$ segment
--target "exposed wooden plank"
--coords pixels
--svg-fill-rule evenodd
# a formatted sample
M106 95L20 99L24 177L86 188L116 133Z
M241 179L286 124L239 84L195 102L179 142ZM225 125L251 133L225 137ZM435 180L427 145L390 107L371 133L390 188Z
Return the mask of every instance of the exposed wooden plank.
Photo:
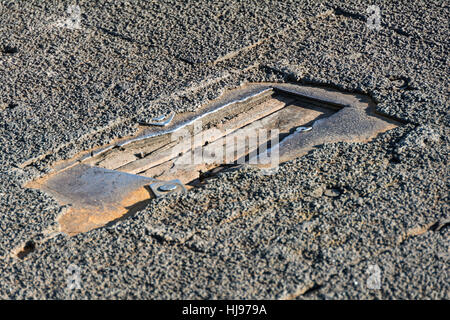
M286 104L294 100L291 99L284 99L270 99L254 107L247 112L239 114L227 121L225 121L216 126L196 134L192 137L190 136L186 137L185 141L172 146L174 147L161 152L153 153L144 159L140 159L122 166L117 170L132 173L137 173L145 171L152 167L156 166L162 163L175 158L181 153L185 153L190 150L200 147L205 143L210 143L222 137L231 132L247 125L257 120L281 109L286 106ZM181 136L173 134L172 138L174 139Z

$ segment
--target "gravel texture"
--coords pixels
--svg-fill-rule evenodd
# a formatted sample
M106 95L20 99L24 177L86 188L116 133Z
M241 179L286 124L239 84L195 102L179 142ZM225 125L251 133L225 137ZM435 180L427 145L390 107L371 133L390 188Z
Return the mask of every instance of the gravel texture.
M7 299L114 299L118 298L185 299L258 298L284 299L449 299L449 177L448 172L449 128L448 99L449 7L444 1L373 1L381 10L381 30L368 30L366 22L370 17L366 1L233 1L111 1L103 5L93 1L80 1L80 28L59 27L57 21L67 18L68 1L0 1L0 146L0 298ZM192 111L226 90L244 83L270 81L307 83L367 94L378 103L377 110L405 124L382 134L368 143L336 143L323 145L301 158L280 165L277 171L268 172L245 166L218 175L207 184L184 195L154 200L136 215L111 226L70 237L59 233L56 219L65 209L44 193L24 188L23 184L46 173L54 162L137 131L136 118L151 117L171 109L177 112ZM69 265L80 267L80 289L68 290ZM379 266L381 283L380 289L369 289L370 265Z

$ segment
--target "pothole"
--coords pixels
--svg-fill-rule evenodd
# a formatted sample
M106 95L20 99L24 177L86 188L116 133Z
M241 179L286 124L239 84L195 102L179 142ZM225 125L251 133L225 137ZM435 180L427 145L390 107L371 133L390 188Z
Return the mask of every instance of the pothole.
M2 52L5 54L7 54L12 55L18 52L18 48L16 47L14 47L7 45L3 48Z
M344 93L329 89L289 84L262 83L250 85L231 91L194 113L171 114L153 119L152 125L142 126L138 136L125 138L112 144L78 155L72 159L56 164L48 175L25 186L40 189L50 194L62 205L69 205L69 209L59 220L61 231L71 235L91 230L125 217L141 209L152 198L185 191L201 184L205 179L213 177L222 170L236 165L246 163L260 167L275 167L280 163L302 156L318 145L335 142L367 142L378 134L396 127L400 123L375 113L375 103L365 95Z
M36 245L33 241L29 240L19 252L17 252L17 256L19 259L23 259L31 253L35 251L36 249Z

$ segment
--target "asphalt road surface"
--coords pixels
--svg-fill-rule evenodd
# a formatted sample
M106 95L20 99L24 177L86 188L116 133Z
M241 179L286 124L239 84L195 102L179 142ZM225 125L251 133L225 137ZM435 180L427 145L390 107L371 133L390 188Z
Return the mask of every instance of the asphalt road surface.
M126 1L116 0L101 4L96 1L48 1L33 0L0 2L0 298L5 299L144 299L449 299L449 180L448 167L449 137L449 4L445 1L370 1L336 1L285 0L281 1ZM376 110L404 124L384 133L367 143L330 143L319 146L304 156L282 164L270 175L248 165L219 174L205 185L181 195L152 200L144 209L116 224L73 236L58 232L57 219L66 209L47 194L23 185L46 174L55 162L136 132L139 119L149 119L169 109L179 113L195 110L225 91L249 82L290 82L328 87L366 94L377 102Z

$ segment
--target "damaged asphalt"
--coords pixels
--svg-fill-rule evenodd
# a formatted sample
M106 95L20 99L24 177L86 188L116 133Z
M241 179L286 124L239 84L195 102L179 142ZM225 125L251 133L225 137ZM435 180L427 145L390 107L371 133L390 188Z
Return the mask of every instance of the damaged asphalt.
M381 11L381 30L371 30L366 24L370 16L365 1L237 1L146 2L117 0L103 5L90 1L78 1L81 13L80 28L57 27L58 21L67 18L68 1L0 1L0 58L0 299L86 299L144 298L153 299L449 299L449 222L448 167L449 133L448 94L449 6L442 1L374 1ZM223 173L184 195L152 200L144 210L118 223L72 237L59 233L56 219L65 209L43 192L22 188L24 184L47 173L53 163L137 131L137 119L149 118L170 110L178 112L193 111L222 93L247 82L270 82L307 83L367 94L377 102L377 111L404 124L380 135L368 143L338 143L322 145L301 158L281 164L277 171L269 172L245 166ZM380 268L381 282L379 289L368 288L367 281L373 264ZM79 267L80 289L68 290L69 266Z

